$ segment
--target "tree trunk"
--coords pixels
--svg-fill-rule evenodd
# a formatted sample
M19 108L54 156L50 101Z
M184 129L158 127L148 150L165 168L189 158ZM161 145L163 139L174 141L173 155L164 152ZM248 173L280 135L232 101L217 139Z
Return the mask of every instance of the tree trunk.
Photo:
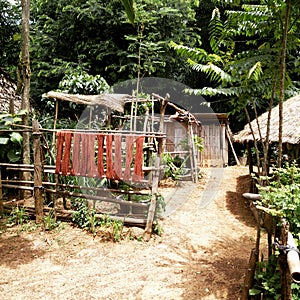
M288 30L290 18L291 8L291 0L286 0L286 4L285 21L283 30L282 45L281 61L280 74L280 88L279 109L279 122L278 149L278 162L277 166L281 168L282 160L282 135L283 113L283 104L285 93L285 84L286 62L286 58Z
M23 125L29 126L30 99L30 73L31 75L30 66L30 56L29 52L30 44L30 24L29 26L30 18L30 0L22 0L22 41L21 56L18 68L20 83L19 81L20 90L22 101L21 106L22 110L26 110L28 112L23 117ZM30 137L29 132L23 132L23 164L30 164ZM23 172L23 180L30 180L30 172Z

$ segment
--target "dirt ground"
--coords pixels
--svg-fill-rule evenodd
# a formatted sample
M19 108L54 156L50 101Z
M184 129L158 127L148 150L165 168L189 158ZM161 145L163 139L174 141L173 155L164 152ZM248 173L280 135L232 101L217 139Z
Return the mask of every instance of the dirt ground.
M159 222L164 231L161 237L155 236L148 242L128 238L120 242L104 242L99 235L95 237L83 230L64 224L52 231L44 232L39 229L22 231L15 227L1 231L0 240L0 300L23 299L157 299L219 299L240 299L241 289L251 249L254 248L256 235L255 221L242 194L249 191L249 179L246 167L227 167L224 171L216 196L205 207L201 206L201 196L206 189L210 174L208 169L203 174L203 178L186 198L181 206ZM132 228L132 235L137 235L141 233L138 229Z

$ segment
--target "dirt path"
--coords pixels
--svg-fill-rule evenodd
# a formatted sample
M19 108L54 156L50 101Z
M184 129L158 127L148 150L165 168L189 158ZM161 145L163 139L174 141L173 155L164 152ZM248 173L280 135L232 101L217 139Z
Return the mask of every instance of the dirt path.
M1 255L0 266L0 299L121 299L230 299L235 300L239 299L240 291L251 249L255 246L255 226L254 220L241 194L249 189L249 181L246 176L248 169L241 167L230 167L225 169L219 189L214 199L204 206L202 196L205 190L205 183L210 176L209 169L205 178L188 196L184 204L160 223L165 233L160 237L156 237L147 243L135 240L116 243L106 243L78 229L66 225L58 231L46 233L37 231L17 233L10 230L0 234L0 251Z

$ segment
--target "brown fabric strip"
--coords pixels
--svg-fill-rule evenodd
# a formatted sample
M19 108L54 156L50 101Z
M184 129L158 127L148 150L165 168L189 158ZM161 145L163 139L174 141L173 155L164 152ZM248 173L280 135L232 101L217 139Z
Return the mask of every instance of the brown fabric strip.
M81 147L81 134L79 133L74 133L74 140L72 157L73 157L72 163L73 167L73 171L74 175L80 175L80 171L81 153L80 149Z
M98 145L98 173L100 177L103 177L104 175L104 164L103 160L104 146L104 142L105 136L101 134L99 134L97 135Z
M56 174L60 174L61 172L61 167L63 146L64 141L64 137L63 132L59 132L61 131L57 132L57 141L56 146L57 150L56 161L56 165L55 172Z
M139 181L144 178L143 169L142 171L143 163L143 149L144 137L142 136L140 136L136 138L136 152L135 157L134 170L133 181Z
M91 177L96 177L98 176L97 165L96 167L95 156L95 145L96 135L94 134L88 134L88 176Z
M62 167L62 175L69 175L70 173L70 156L71 146L72 136L72 132L68 131L66 132L64 132L64 136L65 140L63 152Z
M112 152L112 148L113 136L111 135L107 135L106 138L106 177L110 179L113 179L114 177L113 167Z
M114 135L114 161L113 165L114 171L114 179L118 179L122 178L122 136L120 135Z
M134 136L133 135L129 135L127 136L126 137L126 155L125 168L123 180L125 180L127 181L131 179L131 169L130 171L132 161L133 153L134 140Z

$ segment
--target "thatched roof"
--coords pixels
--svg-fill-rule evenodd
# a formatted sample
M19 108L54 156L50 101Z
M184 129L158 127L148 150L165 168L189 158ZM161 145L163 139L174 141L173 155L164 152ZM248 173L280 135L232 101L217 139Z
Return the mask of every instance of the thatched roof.
M289 99L283 103L283 143L298 144L300 143L300 94ZM270 134L269 138L270 142L278 142L279 115L279 107L277 106L272 109L271 113ZM251 132L249 124L247 124L244 129L234 136L234 140L242 143L246 141L253 141L253 136ZM262 138L265 139L266 135L268 111L259 117L258 120L260 126L261 134ZM258 129L257 123L255 119L251 123L255 136L255 140L261 140Z
M58 92L51 91L46 94L45 93L45 97L50 98L54 98L60 100L68 101L80 104L89 105L104 105L113 110L124 113L124 106L127 99L127 98L131 96L124 94L109 94L105 93L98 95L88 95L70 94Z
M20 109L21 105L21 97L16 95L15 93L16 89L16 84L12 83L9 76L4 70L0 68L0 113L3 112L9 112L10 110L10 101L13 100L14 104L14 112L16 112Z

